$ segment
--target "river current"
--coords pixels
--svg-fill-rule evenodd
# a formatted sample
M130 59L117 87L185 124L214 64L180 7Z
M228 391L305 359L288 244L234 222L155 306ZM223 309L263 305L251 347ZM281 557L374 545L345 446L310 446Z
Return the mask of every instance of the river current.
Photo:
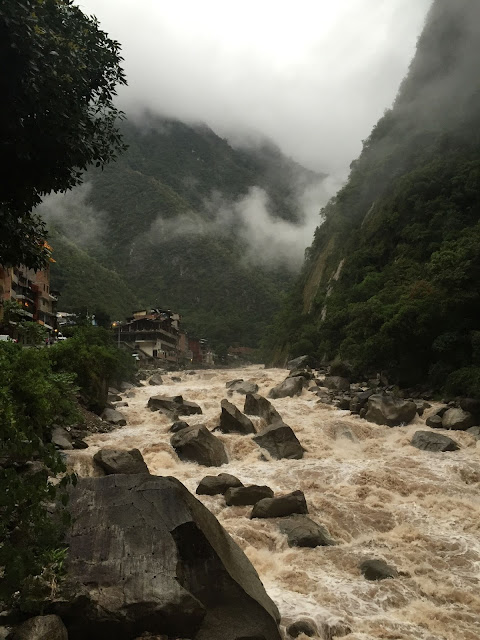
M199 496L252 561L270 597L278 604L283 625L300 617L312 618L322 629L337 624L351 630L346 640L480 640L480 442L466 432L448 433L461 447L459 451L443 453L423 452L409 445L414 431L425 428L427 413L407 427L390 428L378 426L324 404L305 389L301 396L271 401L286 423L291 426L307 452L302 460L269 460L249 436L217 433L228 451L230 463L216 469L179 461L170 445L170 418L145 408L151 395L180 395L201 405L204 414L186 417L188 424L206 424L210 429L218 425L221 399L227 398L243 411L244 396L237 393L228 398L225 383L238 377L258 383L262 396L286 377L287 371L256 366L234 370L213 370L164 374L164 385L139 387L123 409L129 425L105 434L92 434L87 440L90 448L69 453L70 466L80 475L97 475L91 457L100 447L141 450L151 474L176 476L193 494L202 477L225 472L235 475L245 484L269 485L277 495L299 489L305 493L310 518L327 528L337 546L310 548L289 548L275 521L248 518L252 507L226 507L223 496ZM357 566L367 558L381 558L401 572L399 578L373 582L365 580ZM171 375L181 378L180 382L171 381ZM260 418L251 418L260 427Z

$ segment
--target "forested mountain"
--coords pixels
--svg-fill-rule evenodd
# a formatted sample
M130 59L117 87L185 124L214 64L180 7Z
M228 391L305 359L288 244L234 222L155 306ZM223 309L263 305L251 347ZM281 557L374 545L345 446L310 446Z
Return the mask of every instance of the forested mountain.
M416 54L392 108L385 113L366 140L360 157L352 163L348 182L324 209L325 222L317 229L293 297L280 316L271 343L277 360L307 352L327 361L339 357L349 361L362 373L384 370L399 384L427 383L457 393L480 395L480 108L480 3L476 0L435 0L417 46Z
M279 307L281 294L292 281L292 268L280 260L268 265L251 255L245 223L238 211L238 203L254 198L261 193L271 220L284 220L295 226L304 223L299 198L308 185L321 181L322 177L285 158L275 146L267 142L236 149L204 125L191 126L177 121L146 115L140 125L126 120L121 127L128 150L102 171L93 169L86 174L86 188L63 199L48 200L41 209L49 221L57 261L52 270L54 284L62 291L61 307L68 310L83 307L89 298L89 308L109 313L115 320L129 315L136 305L173 308L182 314L185 325L193 332L218 344L239 343L253 347Z

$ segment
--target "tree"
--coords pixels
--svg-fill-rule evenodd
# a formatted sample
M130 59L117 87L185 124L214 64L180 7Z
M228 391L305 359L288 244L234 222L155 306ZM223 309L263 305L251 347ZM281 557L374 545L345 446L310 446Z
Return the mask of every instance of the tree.
M41 267L46 259L42 239L46 233L43 223L33 210L49 192L65 191L81 182L83 172L89 165L104 166L125 148L115 123L124 116L113 104L116 86L127 83L121 66L120 45L100 30L96 18L87 16L69 0L21 0L0 3L0 96L0 120L2 124L0 159L3 174L0 189L1 230L0 237L0 264L9 265L21 263L33 268Z

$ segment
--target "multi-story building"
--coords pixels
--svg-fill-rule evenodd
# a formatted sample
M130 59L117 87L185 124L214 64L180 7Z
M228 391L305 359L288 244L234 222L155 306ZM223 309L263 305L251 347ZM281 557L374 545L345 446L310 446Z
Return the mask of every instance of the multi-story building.
M35 271L22 266L12 267L0 267L0 302L11 300L15 301L21 306L21 313L26 320L34 321L46 327L50 334L53 334L56 328L56 305L58 298L58 293L50 290L50 265L48 264L43 270Z
M118 342L123 343L131 349L136 350L142 355L153 359L166 361L172 363L177 363L179 358L178 349L180 316L168 310L153 309L134 312L133 317L128 319L126 323L114 326Z

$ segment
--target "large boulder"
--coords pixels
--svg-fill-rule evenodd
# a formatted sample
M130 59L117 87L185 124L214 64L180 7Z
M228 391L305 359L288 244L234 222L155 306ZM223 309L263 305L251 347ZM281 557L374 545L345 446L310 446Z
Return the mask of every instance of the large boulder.
M302 618L292 623L288 626L286 630L289 637L293 638L297 638L301 634L305 636L310 637L318 636L319 631L317 626L314 621L310 619Z
M246 395L244 407L244 413L248 415L253 415L261 417L265 421L267 425L277 421L281 421L281 417L280 415L268 399L256 393L247 393Z
M249 434L257 432L252 422L248 417L241 413L238 408L227 400L223 399L221 402L221 410L219 430L224 433L232 433Z
M371 390L362 391L355 394L349 403L349 410L355 414L359 414L361 410L365 407L367 403L369 398L374 394L374 391L370 389Z
M377 581L391 578L395 578L398 576L398 572L395 568L388 565L385 561L377 559L367 559L361 563L359 567L361 572L367 580L373 581Z
M163 385L163 380L162 376L158 373L154 373L148 380L148 384L152 386L156 386Z
M401 399L390 396L385 396L378 394L374 394L368 400L368 408L365 416L366 420L381 425L386 425L390 427L398 426L402 424L409 424L415 418L417 411L417 407L414 402Z
M266 640L280 640L278 610L267 594L251 563L210 512L176 478L141 475L125 475L99 478L81 478L72 490L69 506L73 523L67 540L69 547L66 580L55 607L67 626L70 640L102 640L109 638L124 640L146 635L164 635L170 638L194 638L198 640L234 640L257 637Z
M460 408L449 408L444 414L442 418L442 426L444 429L459 430L465 430L475 425L476 421L472 414Z
M413 436L411 442L412 446L424 451L441 452L458 450L459 448L458 444L450 438L441 434L430 431L417 431Z
M189 428L190 425L187 422L183 421L175 421L168 430L172 433L176 433L182 430L182 429Z
M68 640L68 635L67 630L61 619L56 615L45 615L43 616L37 616L29 619L17 627L9 638L12 640Z
M255 505L260 500L264 498L271 498L274 494L273 490L267 486L250 485L234 488L229 488L225 494L225 501L228 506L240 506Z
M232 475L225 473L223 473L216 476L205 476L200 482L196 490L196 495L212 495L225 494L227 490L233 487L242 487L243 483L239 479Z
M172 397L162 396L154 396L150 397L147 403L147 407L152 411L160 411L168 415L187 415L202 414L202 410L200 406L193 402L185 401L181 395Z
M280 530L287 535L287 541L290 547L303 547L314 548L318 546L330 546L335 544L329 535L327 530L323 527L319 525L309 518L303 515L298 515L287 518L283 518L279 523Z
M462 398L459 402L461 409L472 414L477 418L480 418L480 399L468 398Z
M297 368L299 369L294 369L288 374L287 378L302 377L306 379L304 380L311 380L315 377L313 372L308 368Z
M215 436L203 425L195 425L180 431L174 434L171 439L171 444L181 461L195 462L205 466L219 466L228 463L228 459L225 448L221 440Z
M476 438L478 440L480 440L480 426L475 426L467 429L466 431Z
M127 423L125 416L120 412L114 409L106 408L101 415L101 418L106 422L113 425L118 426L125 426Z
M65 429L59 426L57 426L52 429L51 441L53 445L54 444L56 448L63 450L71 450L74 448L71 434Z
M288 397L292 397L301 393L303 388L306 381L304 377L295 377L291 378L286 379L278 385L272 388L268 393L268 397L274 399Z
M348 379L340 376L326 376L323 385L329 389L340 391L350 391L350 383Z
M305 451L297 438L291 427L280 421L267 426L264 430L253 436L253 440L261 447L268 451L273 458L278 459L286 458L291 459L301 459Z
M251 514L250 518L276 518L288 516L295 514L307 514L308 510L305 497L302 491L297 490L289 494L274 498L265 498L256 503Z
M312 366L313 362L311 356L303 355L291 360L287 364L287 369L292 370L307 366Z
M101 449L93 456L93 460L98 464L107 475L112 474L129 474L148 473L148 468L140 451L136 448L129 450L105 449Z
M443 424L442 417L438 415L430 415L426 420L426 425L432 428L436 428L440 429L443 428Z
M234 391L241 394L253 393L257 393L259 388L257 384L251 381L245 381L242 379L238 379L226 383L226 388L233 392Z

